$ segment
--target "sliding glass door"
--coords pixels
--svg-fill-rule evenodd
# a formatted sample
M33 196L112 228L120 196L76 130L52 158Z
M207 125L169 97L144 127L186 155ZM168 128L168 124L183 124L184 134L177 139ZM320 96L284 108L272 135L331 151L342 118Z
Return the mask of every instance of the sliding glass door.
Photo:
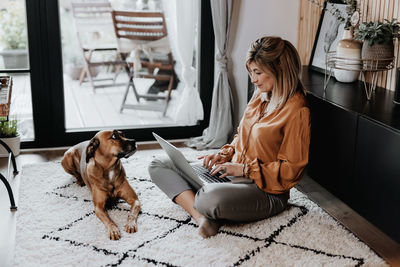
M0 76L11 76L13 80L10 109L9 116L9 120L17 120L17 129L21 137L21 141L31 141L35 139L35 134L33 124L31 89L28 43L25 0L6 0L0 2Z
M87 36L82 35L83 30L90 29L90 25L80 25L76 18L77 14L87 16L86 11L95 9L90 4L100 1L86 1L80 3L90 3L86 8L74 11L70 1L51 1L27 0L28 31L31 68L32 96L35 140L23 143L22 147L38 147L67 146L83 140L90 139L98 130L115 128L124 130L127 135L138 140L152 140L151 132L156 131L167 138L184 138L200 135L208 123L211 102L213 79L214 38L213 39L210 7L208 1L201 1L199 11L199 23L195 26L196 34L193 53L192 67L197 70L194 86L199 93L204 111L204 119L191 124L181 124L174 118L183 90L179 85L186 78L181 75L183 63L180 56L174 52L174 41L167 42L166 52L173 56L174 68L170 71L157 66L153 67L149 63L157 61L157 58L147 58L147 47L134 45L130 52L120 55L113 31L114 26L109 12L107 26L98 27ZM161 13L166 19L166 29L171 28L167 21L171 21L162 5L162 1L102 1L110 4L112 10L127 10L135 14L143 13ZM102 53L94 54L95 50L85 47L87 38L91 38ZM135 86L137 93L151 97L138 99L131 85ZM101 49L101 47L108 48L111 39L117 49ZM171 91L169 103L165 106L167 91ZM168 90L171 75L174 75L171 90ZM117 62L132 62L126 65ZM157 75L166 78L157 80ZM142 106L151 106L149 110ZM130 8L124 6L130 3Z

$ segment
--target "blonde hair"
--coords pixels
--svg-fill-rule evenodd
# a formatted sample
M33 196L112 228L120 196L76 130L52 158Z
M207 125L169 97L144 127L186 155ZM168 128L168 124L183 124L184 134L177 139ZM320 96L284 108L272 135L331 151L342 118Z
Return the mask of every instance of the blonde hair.
M296 49L290 42L279 37L265 36L253 42L248 51L248 54L246 62L246 68L250 73L249 64L253 62L257 64L262 70L271 73L275 78L275 84L272 90L271 101L276 101L277 105L277 109L282 108L291 96L293 96L296 92L300 92L305 95L306 91L300 79L301 63L300 58Z

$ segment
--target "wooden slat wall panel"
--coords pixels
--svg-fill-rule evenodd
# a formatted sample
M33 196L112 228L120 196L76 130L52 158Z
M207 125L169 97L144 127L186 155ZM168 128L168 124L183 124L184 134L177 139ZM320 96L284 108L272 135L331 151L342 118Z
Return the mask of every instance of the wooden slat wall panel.
M387 79L384 78L387 77L387 71L383 71L378 73L378 79L377 86L381 87L386 88L386 85ZM379 15L378 17L379 21L385 21L383 20L387 17L384 17L385 9L385 2L388 0L382 0L379 7Z
M384 87L390 88L391 87L392 77L392 71L387 71L383 77L381 79L386 82ZM384 13L384 18L386 19L390 19L390 15L391 11L392 8L389 9L389 7L391 4L391 0L385 0ZM386 80L385 78L386 76Z
M298 35L298 50L303 64L309 64L309 62L316 34L321 13L321 9L318 5L311 3L311 0L300 0ZM360 21L382 21L385 19L392 20L394 17L400 21L400 5L399 0L358 0L358 5L361 15ZM400 62L399 57L400 53L399 48L399 42L395 40L395 54L396 58L395 67L393 70L381 72L379 75L377 85L383 87L394 90L396 79L396 68L400 66ZM324 0L318 0L318 1L322 7Z
M318 27L319 20L322 10L320 7L314 4L307 0L301 0L300 3L299 15L298 38L298 48L302 64L307 65L309 64L310 57L314 41ZM318 1L322 7L324 0L318 0Z
M393 6L394 6L393 11L393 18L400 18L400 5L398 0L392 0L394 1ZM400 66L399 63L400 50L399 49L399 44L398 39L395 43L395 54L397 61L396 59L395 69L396 69ZM390 88L390 89L394 90L396 81L396 72L394 69L392 72L392 82Z

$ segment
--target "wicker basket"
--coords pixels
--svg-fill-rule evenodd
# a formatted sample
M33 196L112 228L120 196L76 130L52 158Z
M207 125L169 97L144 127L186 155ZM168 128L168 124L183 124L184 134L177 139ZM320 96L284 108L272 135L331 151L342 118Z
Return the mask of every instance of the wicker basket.
M383 69L389 65L392 61L391 59L394 57L394 48L393 43L387 44L374 44L373 46L367 45L369 44L365 41L362 47L362 59L372 60L375 59L380 59L380 61L378 62L374 62L376 63L375 67L371 62L373 61L365 62L364 61L364 65L367 64L366 68L371 69L375 68L379 69ZM383 60L383 59L387 59L388 60Z
M12 88L13 81L11 76L0 76L0 117L8 117L10 109L11 98Z

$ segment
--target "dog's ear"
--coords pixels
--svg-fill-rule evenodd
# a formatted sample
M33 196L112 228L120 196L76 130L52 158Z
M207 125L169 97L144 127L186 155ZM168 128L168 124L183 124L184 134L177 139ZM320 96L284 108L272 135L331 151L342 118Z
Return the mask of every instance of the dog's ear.
M98 147L99 147L100 143L99 139L97 138L92 138L86 149L86 163L88 163L91 157L94 157L95 152Z

